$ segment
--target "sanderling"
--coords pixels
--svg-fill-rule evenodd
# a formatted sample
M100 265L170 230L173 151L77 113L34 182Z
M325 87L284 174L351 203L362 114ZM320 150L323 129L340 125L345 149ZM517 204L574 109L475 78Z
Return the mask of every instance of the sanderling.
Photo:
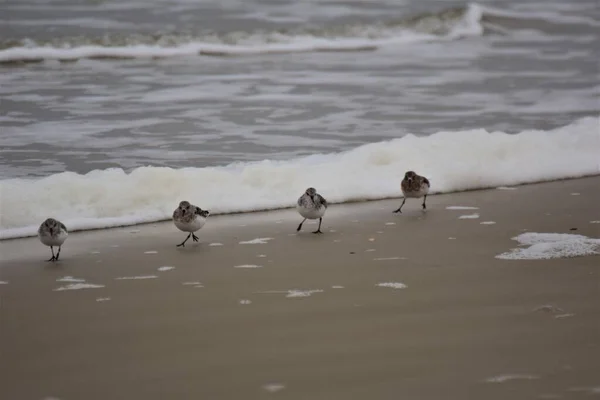
M198 238L194 233L203 227L209 214L209 210L203 210L199 207L193 205L186 201L181 201L177 209L173 213L173 222L178 229L185 232L189 232L189 234L183 242L177 245L177 247L184 247L187 240L192 237L193 241L198 242Z
M405 204L406 198L416 198L425 197L422 206L423 210L427 209L426 208L426 198L430 187L430 183L428 179L424 177L418 175L413 171L407 171L401 183L401 189L404 196L404 199L401 205L394 213L401 213L402 206Z
M328 206L326 199L317 193L316 189L311 187L307 189L305 193L298 199L297 206L297 210L304 219L298 226L297 231L301 230L302 226L306 219L319 219L319 226L317 230L312 233L322 233L320 229L321 228L322 218Z
M53 257L46 261L58 261L62 245L68 237L68 231L64 224L52 218L47 218L40 226L38 230L38 236L40 241L45 245L51 247L52 256ZM56 255L54 254L53 247L58 245L58 251Z

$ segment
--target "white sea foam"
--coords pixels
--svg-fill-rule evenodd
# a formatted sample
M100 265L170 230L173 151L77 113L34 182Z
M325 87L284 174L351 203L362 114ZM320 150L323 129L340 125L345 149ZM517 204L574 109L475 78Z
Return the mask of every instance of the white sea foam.
M188 282L183 282L182 285L192 285L194 286L201 285L201 282L195 281L192 281Z
M479 223L482 225L492 225L497 223L494 221L484 221Z
M274 239L272 238L257 238L247 241L242 241L238 243L241 244L265 244L269 242L267 241Z
M233 267L236 268L249 269L254 268L261 268L263 267L259 265L255 265L246 264L242 265L238 265Z
M594 220L589 222L592 224L600 224L600 220Z
M145 251L144 254L157 254L158 252L154 250L150 250L152 251Z
M463 215L459 216L459 219L477 219L479 218L479 214L475 213L473 214Z
M167 271L175 269L175 267L173 266L162 266L158 268L158 271Z
M398 260L404 260L408 258L404 257L383 257L381 258L375 258L372 260L377 261L381 261Z
M10 282L7 281L0 281L0 285L6 285Z
M285 387L285 385L280 383L272 383L264 385L263 384L263 388L267 391L273 393L277 392L284 389Z
M136 276L118 277L114 279L116 280L135 280L154 279L159 277L155 275L144 275L142 276Z
M563 314L559 314L554 316L555 319L562 319L572 317L576 315L573 313L565 313Z
M65 277L57 279L56 281L59 282L76 282L74 283L81 282L85 282L85 279L74 278L73 276L65 276Z
M74 283L72 284L71 284L54 289L54 291L78 290L85 289L102 288L105 286L103 285L92 284L86 283Z
M600 239L590 238L582 235L553 233L541 233L527 232L511 239L518 241L521 246L530 246L526 248L516 248L504 253L497 255L496 258L510 260L524 260L547 259L573 257L600 254Z
M379 283L375 286L382 287L397 289L402 289L407 288L407 285L404 284L399 282L385 282L383 283Z
M219 246L223 246L223 244L221 243L216 242L214 243L210 243L209 246L213 246L214 247Z
M421 171L434 183L430 193L443 193L471 189L486 188L592 175L600 173L598 154L600 139L597 130L600 117L587 117L561 128L548 131L527 130L519 134L489 133L482 129L439 133L424 137L408 135L396 140L367 144L343 153L314 155L291 160L238 163L221 167L193 168L139 167L126 174L122 169L97 170L83 175L67 172L38 179L8 179L0 181L0 239L37 235L37 228L49 209L73 231L128 225L170 219L174 205L182 198L193 198L216 214L274 209L294 206L296 199L292 194L309 186L332 188L326 197L330 203L390 198L400 196L397 183L402 177L400 172L410 168Z
M319 289L315 290L298 290L294 289L287 291L286 297L290 298L309 297L313 294L316 293L320 293L324 291Z
M105 297L103 298L96 298L96 302L102 302L109 301L112 299L109 297Z
M449 210L475 210L479 209L479 207L465 206L447 206L446 209Z
M501 187L497 187L496 189L501 190L516 190L518 189L513 187L499 186Z
M500 375L492 377L485 379L485 382L492 383L503 383L512 380L528 380L539 379L539 377L534 375L526 374L503 374L505 375Z
M239 300L239 304L244 305L248 305L252 303L251 300L243 299L241 300Z

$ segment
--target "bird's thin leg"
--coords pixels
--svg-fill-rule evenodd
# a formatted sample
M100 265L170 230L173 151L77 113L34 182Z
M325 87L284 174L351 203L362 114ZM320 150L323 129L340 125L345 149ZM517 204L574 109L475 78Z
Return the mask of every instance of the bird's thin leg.
M49 246L51 247L52 256L53 257L47 260L48 261L55 261L56 259L56 258L53 251L53 246Z
M56 255L55 261L58 261L61 249L61 247L60 245L58 251Z
M404 198L402 203L400 207L396 210L392 212L396 213L401 213L401 210L404 204L405 204L406 198Z
M176 247L184 247L187 240L191 237L192 233L190 233L183 242L177 245Z
M199 239L193 232L192 234L192 238L194 242L198 242L199 240Z
M322 218L323 217L319 218L319 225L317 230L312 233L318 234L316 233L322 233L321 228Z
M303 224L306 220L306 218L303 219L303 220L299 225L297 229L297 231L298 233L301 229Z
M427 209L426 208L426 199L427 195L424 195L424 200L422 206L423 210Z

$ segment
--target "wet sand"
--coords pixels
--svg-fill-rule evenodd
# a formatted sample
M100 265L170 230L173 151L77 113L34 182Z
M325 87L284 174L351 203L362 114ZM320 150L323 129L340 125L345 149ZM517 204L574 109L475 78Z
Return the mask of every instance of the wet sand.
M323 225L324 235L311 235L317 225L305 224L303 233L294 234L300 219L293 210L212 217L199 235L201 243L175 248L185 236L169 223L70 234L58 264L44 263L51 253L34 238L1 242L0 288L0 398L5 399L233 399L580 399L600 394L600 256L545 260L502 260L494 257L518 246L511 238L525 231L571 233L600 238L600 202L600 177L580 179L524 186L511 190L489 190L429 196L427 213L420 212L420 201L409 199L402 215L392 214L401 201L393 200L331 206ZM55 290L75 282L56 282L67 275L103 287L60 291ZM447 210L447 206L472 206L478 210ZM263 244L239 244L258 238L271 238ZM380 283L405 284L406 288L380 287ZM458 219L477 212L479 219ZM153 276L144 280L115 278ZM261 268L235 268L242 265L257 265Z

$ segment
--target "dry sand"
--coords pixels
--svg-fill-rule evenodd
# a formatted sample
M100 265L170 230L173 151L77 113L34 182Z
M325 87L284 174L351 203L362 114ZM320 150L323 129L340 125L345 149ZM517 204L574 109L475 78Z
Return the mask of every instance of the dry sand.
M515 190L490 190L430 196L426 214L420 211L420 201L408 199L402 215L392 214L400 200L331 206L324 220L323 235L310 234L316 225L306 224L302 233L294 234L300 219L293 210L213 217L199 234L201 243L175 248L185 236L168 223L71 234L57 264L43 262L51 253L34 238L1 242L0 297L0 398L5 399L218 399L586 399L600 392L600 256L545 260L502 260L494 257L518 245L511 238L525 231L573 233L600 238L600 210L600 176L519 187ZM56 291L59 287L80 283L104 287ZM446 206L474 206L478 210L447 210ZM262 244L239 244L257 238L273 238ZM402 283L406 288L380 287L379 283ZM66 275L86 282L59 282ZM458 219L477 212L479 219ZM155 275L147 279L115 279ZM234 268L243 265L257 265L261 268Z

